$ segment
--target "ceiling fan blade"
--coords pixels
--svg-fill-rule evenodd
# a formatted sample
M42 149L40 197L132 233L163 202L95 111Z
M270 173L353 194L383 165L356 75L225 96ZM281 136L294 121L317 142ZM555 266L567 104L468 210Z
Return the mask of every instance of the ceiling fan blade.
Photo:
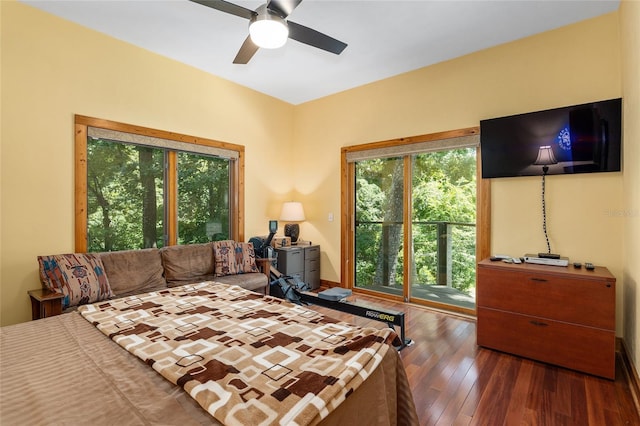
M190 0L190 1L224 12L241 17L246 19L250 19L257 13L238 5L222 0Z
M259 47L254 44L248 35L241 47L233 61L234 64L247 64L259 48Z
M301 0L269 0L267 3L267 8L277 13L284 18L291 14L296 7L303 1Z
M338 55L347 47L347 44L324 34L312 29L291 21L287 21L289 32L289 38Z

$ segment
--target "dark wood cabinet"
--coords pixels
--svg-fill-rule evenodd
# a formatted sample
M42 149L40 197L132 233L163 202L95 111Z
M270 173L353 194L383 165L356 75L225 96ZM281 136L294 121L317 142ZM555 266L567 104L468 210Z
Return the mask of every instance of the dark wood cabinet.
M482 346L612 379L615 374L615 278L604 266L591 271L581 268L525 264L511 264L484 260L478 263L477 290L477 344Z
M28 293L30 297L32 310L32 320L36 320L53 316L62 314L62 304L63 294L50 291L46 289L36 289L34 290L29 290Z

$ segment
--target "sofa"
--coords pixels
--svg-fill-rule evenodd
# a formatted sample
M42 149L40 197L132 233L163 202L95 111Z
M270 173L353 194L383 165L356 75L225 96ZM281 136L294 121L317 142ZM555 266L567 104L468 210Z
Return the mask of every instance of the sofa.
M62 305L63 310L73 309L79 305L166 289L166 288L206 281L215 281L238 286L268 295L270 266L268 259L256 259L252 244L228 240L206 243L168 246L159 249L155 248L95 253L77 253L43 256L38 256L40 279L43 287L51 291L63 294Z

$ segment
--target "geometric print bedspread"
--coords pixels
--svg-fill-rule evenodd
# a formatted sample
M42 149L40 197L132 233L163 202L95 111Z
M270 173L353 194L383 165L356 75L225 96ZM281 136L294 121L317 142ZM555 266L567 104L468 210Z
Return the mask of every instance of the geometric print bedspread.
M351 394L379 364L392 343L398 344L398 337L392 329L358 328L277 298L262 295L234 286L213 282L204 282L79 307L81 315L114 341L146 363L168 380L181 387L215 418L226 425L302 425L318 423Z

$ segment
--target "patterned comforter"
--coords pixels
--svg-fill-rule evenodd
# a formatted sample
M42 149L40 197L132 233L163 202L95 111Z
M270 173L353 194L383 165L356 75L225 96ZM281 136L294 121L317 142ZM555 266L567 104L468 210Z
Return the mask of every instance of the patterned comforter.
M315 424L324 418L362 384L375 369L392 343L399 344L398 338L392 329L358 328L332 319L314 311L271 297L258 294L238 287L212 282L204 282L80 307L81 315L114 341L149 365L169 381L180 386L216 419L227 425L294 424Z

